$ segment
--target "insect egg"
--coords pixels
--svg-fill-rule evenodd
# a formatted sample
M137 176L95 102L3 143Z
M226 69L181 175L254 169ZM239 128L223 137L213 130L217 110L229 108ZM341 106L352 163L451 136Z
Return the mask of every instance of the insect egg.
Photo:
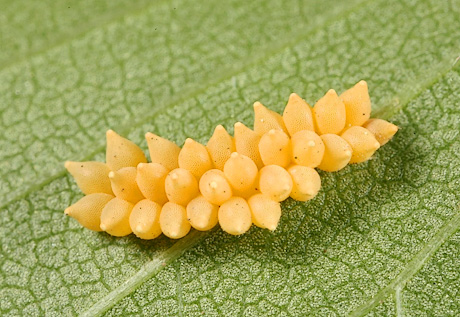
M242 195L249 194L247 195L252 195L257 185L258 170L256 164L248 157L244 155L234 152L224 166L224 174L227 179L234 190L235 194Z
M353 152L349 163L360 163L368 160L375 152L380 146L380 144L369 130L359 126L353 126L341 134L341 137L347 141L350 145Z
M125 167L115 171L111 171L109 174L109 178L111 182L112 189L116 197L128 201L132 203L136 203L144 198L138 186L136 181L137 171L137 167Z
M267 195L272 199L278 202L282 201L289 197L292 189L293 185L292 179L289 173L283 168L277 165L270 165L263 167L260 171L259 187L261 192Z
M152 163L158 163L163 165L166 169L171 170L179 167L178 162L178 158L180 150L181 150L179 146L172 142L168 140L158 136L152 133L148 132L145 136L148 145L150 156Z
M297 164L314 168L320 164L324 154L325 148L324 144L322 140L314 131L302 130L293 135L291 139L292 145L292 161Z
M218 220L221 227L224 231L230 234L235 235L239 235L244 233L250 229L252 223L251 212L249 206L246 200L240 197L235 197L235 196L231 198L220 207L218 213Z
M104 207L114 196L108 194L102 193L94 193L83 197L79 201L65 209L65 214L75 219L84 227L91 230L96 231L101 231L100 224L101 214Z
M138 186L142 194L147 198L161 205L162 205L168 201L165 190L165 181L168 171L162 164L156 163L141 163L137 166L137 170L136 181Z
M200 195L189 202L186 208L187 218L193 228L202 231L206 231L212 229L218 222L218 212L219 206L211 203L201 195Z
M337 134L342 131L345 126L346 114L345 110L345 106L338 96L334 89L330 89L324 96L317 101L313 109L314 118L316 127L319 134Z
M181 205L186 206L188 202L199 194L198 183L196 179L191 172L182 168L178 168L171 171L167 176L165 180L165 191L169 201Z
M179 158L178 160L180 168L188 169L198 180L207 170L214 168L212 162L208 152L205 146L197 142L190 138L188 138L185 143L179 154Z
M367 83L363 79L354 86L341 94L340 97L345 106L346 114L346 127L357 126L361 126L369 119L371 111L371 101L369 96Z
M291 155L292 151L290 137L289 139L288 135L281 130L271 129L261 137L259 144L259 149L260 155L262 160L265 165L279 165L283 167L288 166L291 160Z
M127 139L122 137L116 133L112 130L108 130L106 134L107 140L106 158L106 162L108 166L112 171L116 171L124 167L136 167L140 163L146 163L147 160L143 151L135 144L131 141Z
M324 134L320 136L325 146L325 151L321 162L318 168L324 171L331 172L337 171L343 168L347 165L351 158L352 154L352 149L348 143L344 139L339 136L335 134Z
M314 198L320 190L321 184L321 180L319 175L316 170L310 167L298 165L294 165L289 167L288 171L292 178L293 182L293 188L290 195L293 199L300 201L307 201Z
M84 194L88 195L95 193L104 193L108 194L113 195L111 184L108 174L110 170L106 164L104 163L92 161L84 162L79 162L65 161L65 167L74 178L78 186Z
M226 201L232 196L232 190L228 181L227 181L223 172L217 169L212 169L203 174L199 182L199 188L202 195L210 202L217 205L221 205Z
M100 221L100 228L108 233L113 236L117 236L119 237L128 235L132 232L129 221L130 214L134 206L134 205L129 202L116 197L109 201L105 206L102 211Z
M253 106L254 110L255 117L254 122L254 131L261 136L267 132L272 129L278 129L283 131L287 133L285 125L283 119L281 115L267 108L259 102L255 102Z
M160 226L159 220L160 214L162 208L159 204L154 202L147 199L145 199L138 202L133 208L130 215L129 219L129 223L132 230L134 234L138 237L142 239L153 239L159 236L162 232Z
M300 131L305 130L314 131L314 124L313 120L311 107L301 98L296 94L292 93L289 98L288 102L285 108L283 115L283 120L288 131L291 136Z
M281 215L281 210L280 203L273 200L268 196L263 194L257 194L252 196L248 199L248 203L251 211L252 216L252 220L255 225L261 228L265 228L273 231L277 228Z
M261 159L259 151L258 145L260 141L260 137L257 133L250 129L240 122L236 122L234 126L235 144L237 152L250 158L256 164L258 168L262 168L264 165Z
M223 170L224 164L229 158L231 154L236 151L235 144L233 137L228 134L228 133L222 125L218 125L215 129L213 134L206 146L213 162L215 167L220 170Z
M186 209L182 206L171 202L167 202L163 207L160 214L160 224L162 232L168 237L174 239L178 239L183 237L189 233L191 226L187 219Z
M374 135L378 142L382 145L386 144L396 133L398 130L397 126L385 120L381 119L371 119L364 123L363 127L367 129Z

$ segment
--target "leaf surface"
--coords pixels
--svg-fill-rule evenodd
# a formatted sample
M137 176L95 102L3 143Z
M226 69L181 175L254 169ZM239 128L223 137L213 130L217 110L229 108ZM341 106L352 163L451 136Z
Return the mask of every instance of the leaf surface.
M0 106L2 134L0 138L0 195L3 201L0 219L0 311L2 315L147 314L170 315L377 315L453 315L460 310L457 291L460 284L457 260L459 253L460 197L460 69L452 66L459 48L454 39L460 35L459 9L457 2L376 0L363 2L215 1L135 2L108 2L91 11L92 2L81 2L75 10L57 4L44 19L31 20L30 25L16 28L25 18L18 12L30 2L26 0L8 7L0 20L3 51L0 55ZM369 82L374 112L401 126L396 138L379 150L375 158L367 163L350 166L338 173L321 173L323 185L318 197L307 203L286 200L280 227L273 233L254 228L241 237L231 237L218 229L204 233L194 232L178 242L163 238L153 241L140 241L133 237L116 238L82 229L75 221L62 215L65 207L82 197L72 179L63 170L64 159L104 159L104 131L111 127L144 147L143 134L149 130L180 143L188 136L206 142L216 124L223 124L230 130L235 121L252 124L252 102L258 100L280 112L293 90L312 103L331 87L341 92L362 78ZM18 36L7 35L14 29Z

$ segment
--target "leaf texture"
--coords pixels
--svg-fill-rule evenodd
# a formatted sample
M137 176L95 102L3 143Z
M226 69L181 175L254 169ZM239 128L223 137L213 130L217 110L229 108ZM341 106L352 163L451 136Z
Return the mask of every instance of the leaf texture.
M28 26L16 29L17 46L3 26L0 41L8 44L0 56L0 106L2 134L0 138L0 193L3 203L0 219L0 314L5 315L137 315L329 315L455 315L458 311L459 270L455 262L459 255L460 199L460 70L452 65L458 50L460 8L456 2L380 0L344 3L260 1L235 1L208 1L138 2L128 10L127 2L101 4L102 9L90 11L91 2L81 2L77 10L56 6L39 29ZM313 102L331 87L341 91L361 79L368 80L374 111L402 127L395 139L383 147L369 163L350 166L338 173L322 173L323 188L317 198L307 203L285 201L280 227L273 233L254 228L241 237L229 237L219 229L203 234L195 232L178 242L163 238L148 242L131 237L116 238L82 229L76 222L63 216L64 208L81 197L76 185L63 170L64 159L103 159L104 131L110 127L141 144L144 132L151 131L181 143L187 136L205 142L220 122L230 130L236 120L250 125L253 118L251 103L258 99L271 108L281 112L292 90ZM12 28L22 20L18 9L29 1L9 6L0 23Z

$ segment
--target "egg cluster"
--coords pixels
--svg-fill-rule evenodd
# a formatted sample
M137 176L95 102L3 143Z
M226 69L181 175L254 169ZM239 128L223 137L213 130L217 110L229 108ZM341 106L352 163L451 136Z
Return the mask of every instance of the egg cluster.
M296 94L291 94L282 116L268 109L259 102L254 103L255 118L254 131L239 122L234 124L234 138L221 125L217 126L206 146L188 138L181 149L174 143L152 133L145 134L152 162L148 163L143 151L138 146L111 130L107 132L106 163L96 162L66 162L65 166L86 196L65 210L66 214L76 219L82 226L95 231L105 231L114 236L125 236L131 233L142 239L154 239L162 233L171 238L178 239L184 237L192 227L201 231L209 230L219 223L222 229L231 235L239 235L247 231L253 225L275 231L281 216L280 202L290 197L299 201L306 201L314 198L322 186L320 177L315 168L330 172L338 171L350 163L359 163L368 160L379 147L389 141L398 130L397 126L381 119L370 119L371 103L366 82L361 81L340 95L331 89L312 107Z

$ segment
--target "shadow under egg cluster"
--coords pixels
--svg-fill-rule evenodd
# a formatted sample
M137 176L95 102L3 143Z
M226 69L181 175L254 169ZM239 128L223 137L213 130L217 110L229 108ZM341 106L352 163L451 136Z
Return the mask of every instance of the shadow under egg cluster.
M174 239L182 238L193 228L203 231L209 230L219 223L222 229L233 236L243 234L253 225L275 231L279 222L281 214L280 202L290 197L299 201L307 201L315 197L321 186L320 177L315 168L330 172L338 171L350 163L359 163L368 160L380 146L389 141L398 130L397 126L381 119L370 119L371 103L366 82L362 81L340 95L331 89L312 107L296 94L291 94L282 116L268 109L259 102L254 103L255 118L253 130L238 122L234 125L234 138L221 125L217 126L206 146L188 138L181 149L174 143L152 133L146 134L151 160L149 164L143 151L135 144L111 130L107 132L106 162L66 162L65 166L86 196L65 210L66 214L76 219L82 226L95 231L105 231L114 236L124 236L133 233L141 239L153 239L162 234Z

